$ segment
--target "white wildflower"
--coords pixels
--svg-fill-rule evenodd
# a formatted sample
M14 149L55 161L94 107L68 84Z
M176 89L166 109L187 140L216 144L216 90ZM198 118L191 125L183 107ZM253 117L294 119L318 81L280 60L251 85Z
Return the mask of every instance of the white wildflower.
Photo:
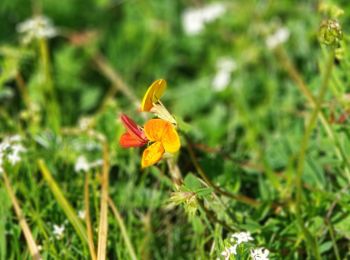
M89 117L82 117L81 119L80 117L78 124L80 129L83 130L88 130L91 126L93 123L93 119Z
M273 34L267 37L266 42L266 44L269 49L273 49L277 47L279 45L287 41L290 35L290 33L288 29L284 27L283 27L281 28L280 28Z
M231 242L236 242L237 244L238 245L244 242L247 242L254 239L251 236L250 232L239 232L241 233L236 233L231 236Z
M264 248L259 248L251 250L251 256L253 259L254 260L268 260L269 250Z
M3 165L5 161L7 161L12 165L14 165L21 161L21 157L20 154L26 151L22 144L18 143L23 139L18 135L14 135L12 136L8 136L4 138L0 144L0 172L4 172Z
M81 172L79 171L88 172L90 168L90 166L85 156L79 156L75 164L74 168L76 172Z
M16 153L24 152L26 151L26 147L25 149L21 144L16 144L11 147L13 152Z
M92 162L88 162L88 161L85 156L79 156L75 164L74 168L76 172L81 172L79 171L87 172L91 169L96 168L102 165L103 164L103 160L97 160Z
M78 211L78 217L83 220L85 219L86 215L86 214L85 210L82 210Z
M51 38L57 35L57 30L52 23L50 19L44 16L38 16L31 18L19 24L18 23L17 30L18 32L24 35L23 40L24 43L28 43L30 42L34 39Z
M96 168L102 165L103 164L103 160L101 159L94 161L90 163L90 168Z
M65 226L64 225L58 226L60 225L55 225L54 223L53 228L53 233L57 239L61 239L63 236L63 234L65 230Z
M18 152L11 152L13 153L9 153L7 157L7 158L11 165L15 165L22 160L21 159L21 158Z
M225 256L225 260L228 260L232 254L235 255L237 254L237 244L230 247L226 248L225 248L223 252L221 252L221 254L224 258Z
M186 34L191 35L195 35L201 32L204 28L206 23L213 21L222 15L226 10L224 4L220 3L213 3L200 8L190 8L184 11L183 15L182 16L182 23Z
M226 88L230 82L231 80L231 75L233 71L237 68L237 66L234 60L230 58L221 58L217 61L216 68L217 66L217 71L212 82L213 89L216 91L220 91Z
M14 135L10 136L7 138L10 143L15 142L20 142L22 140L21 136L17 134L18 135Z

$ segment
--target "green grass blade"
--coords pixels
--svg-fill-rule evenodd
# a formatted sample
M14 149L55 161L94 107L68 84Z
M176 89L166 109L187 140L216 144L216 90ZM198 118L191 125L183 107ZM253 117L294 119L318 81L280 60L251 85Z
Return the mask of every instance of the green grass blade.
M63 210L71 224L72 224L77 233L83 242L87 245L88 245L88 239L87 232L85 228L79 219L75 211L63 194L61 190L53 178L44 161L42 160L38 160L38 164L41 172L44 178L48 184L52 192L58 203Z

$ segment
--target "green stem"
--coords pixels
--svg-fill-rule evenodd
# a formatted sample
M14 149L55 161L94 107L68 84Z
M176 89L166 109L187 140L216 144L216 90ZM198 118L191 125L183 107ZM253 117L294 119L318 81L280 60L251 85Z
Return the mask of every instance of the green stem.
M191 160L199 175L202 177L206 184L214 189L216 193L220 194L224 196L229 197L240 202L244 203L253 207L257 207L260 206L260 202L257 201L251 198L241 194L233 194L227 191L222 189L214 184L207 175L201 167L197 160L193 150L192 145L188 136L184 135L187 142L187 146L188 150Z
M137 257L135 251L128 234L124 221L122 217L117 208L110 197L108 197L108 203L118 223L119 227L121 231L121 234L124 240L126 247L126 248L129 253L130 258L133 260L137 260Z
M319 112L320 112L322 103L327 90L328 83L330 79L334 60L334 51L333 48L328 58L325 70L325 75L321 87L319 94L316 100L316 104L305 132L302 141L298 160L296 176L295 180L296 184L296 215L298 223L305 237L308 247L312 250L313 254L316 259L321 259L317 244L315 240L305 226L305 224L301 214L302 192L302 176L304 168L306 152L311 134L315 126Z
M60 116L59 109L56 98L52 79L51 74L50 60L48 46L46 39L42 38L44 39L39 39L39 48L41 61L42 71L44 75L44 85L42 91L43 96L45 105L47 107L46 118L49 125L55 132L58 132L60 124Z
M303 80L300 74L295 67L287 54L281 46L276 49L276 53L280 61L284 68L291 78L296 84L299 89L304 95L310 104L312 108L316 108L316 102L315 98L312 94ZM344 171L350 183L350 162L343 147L342 146L340 141L338 137L331 126L322 110L321 110L318 115L321 122L324 128L330 139L334 142L335 146L334 145L336 155L339 159L343 160L345 164L345 168Z

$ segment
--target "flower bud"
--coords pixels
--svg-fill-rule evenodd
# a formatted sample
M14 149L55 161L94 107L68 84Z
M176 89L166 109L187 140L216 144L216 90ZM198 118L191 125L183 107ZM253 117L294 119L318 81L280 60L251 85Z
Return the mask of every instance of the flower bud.
M328 19L330 20L323 21L320 26L319 33L319 41L324 44L330 46L337 46L342 38L343 36L342 30L340 25L338 21L332 19Z

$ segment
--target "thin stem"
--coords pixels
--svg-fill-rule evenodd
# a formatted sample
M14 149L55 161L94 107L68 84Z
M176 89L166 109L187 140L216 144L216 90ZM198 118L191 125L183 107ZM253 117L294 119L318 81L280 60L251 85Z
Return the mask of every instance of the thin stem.
M200 200L198 200L198 202L200 206L205 213L208 217L209 218L214 222L218 223L219 224L224 228L231 232L234 232L238 230L232 228L224 222L217 218L217 216L210 210L205 207L204 203Z
M282 65L291 78L296 84L299 89L304 95L313 109L316 107L316 102L315 98L312 94L303 80L300 74L295 67L291 61L289 57L283 48L280 45L276 50L276 54ZM321 109L318 114L320 120L326 132L329 137L335 144L335 148L336 156L344 162L346 166L345 168L345 172L349 181L350 181L350 162L340 142L338 136L334 132L327 119L323 111Z
M125 243L131 259L133 260L137 260L136 254L133 246L128 235L128 233L126 229L125 224L122 217L119 212L117 208L110 197L108 199L109 208L110 207L116 219L121 231L121 233Z
M174 159L175 158L170 158L166 160L168 165L169 170L172 180L173 183L175 187L175 190L179 190L180 187L183 182L183 180L181 172L177 164Z
M188 137L188 136L185 135L185 139L186 137L188 151L193 164L195 167L198 173L203 179L207 184L207 185L211 187L218 193L227 197L229 197L246 204L254 207L258 207L260 204L259 202L251 198L244 195L238 194L233 194L229 192L222 189L214 184L209 178L201 167L197 160L193 150L192 145Z
M301 215L302 191L302 174L304 169L306 152L311 134L315 126L319 112L321 108L322 103L327 90L328 83L330 78L334 60L334 50L332 50L328 58L325 71L325 75L322 83L318 97L316 101L316 105L314 109L307 127L302 140L298 161L296 176L295 180L296 184L296 214L299 225L305 236L307 243L311 248L316 259L321 259L317 244L312 236L305 226L304 220Z
M42 259L37 244L36 244L31 231L26 221L16 197L9 180L5 171L2 173L5 185L5 187L13 205L16 214L19 222L19 224L22 230L28 246L31 256L34 260L38 260Z
M30 108L30 98L27 90L26 85L22 76L20 72L17 72L16 77L16 84L20 93L21 93L22 98L26 107L29 108Z
M129 86L124 82L119 74L108 62L102 54L97 54L93 59L94 63L96 64L99 71L111 82L113 87L121 92L132 102L133 102L138 108L140 103L138 99L134 94ZM114 90L107 93L109 93L113 95L115 94Z
M87 230L88 243L91 257L92 260L96 260L96 253L94 243L93 234L90 216L90 212L89 193L89 173L86 173L85 181L84 186L84 201L85 215L85 219Z
M326 223L328 226L329 231L332 242L335 255L337 260L341 260L338 247L336 242L334 229L332 224L330 220L327 217L326 222Z
M103 165L102 169L101 188L101 194L100 217L99 228L98 239L98 243L97 260L106 260L107 235L108 237L108 197L109 175L109 154L108 147L107 143L104 143L103 150Z

